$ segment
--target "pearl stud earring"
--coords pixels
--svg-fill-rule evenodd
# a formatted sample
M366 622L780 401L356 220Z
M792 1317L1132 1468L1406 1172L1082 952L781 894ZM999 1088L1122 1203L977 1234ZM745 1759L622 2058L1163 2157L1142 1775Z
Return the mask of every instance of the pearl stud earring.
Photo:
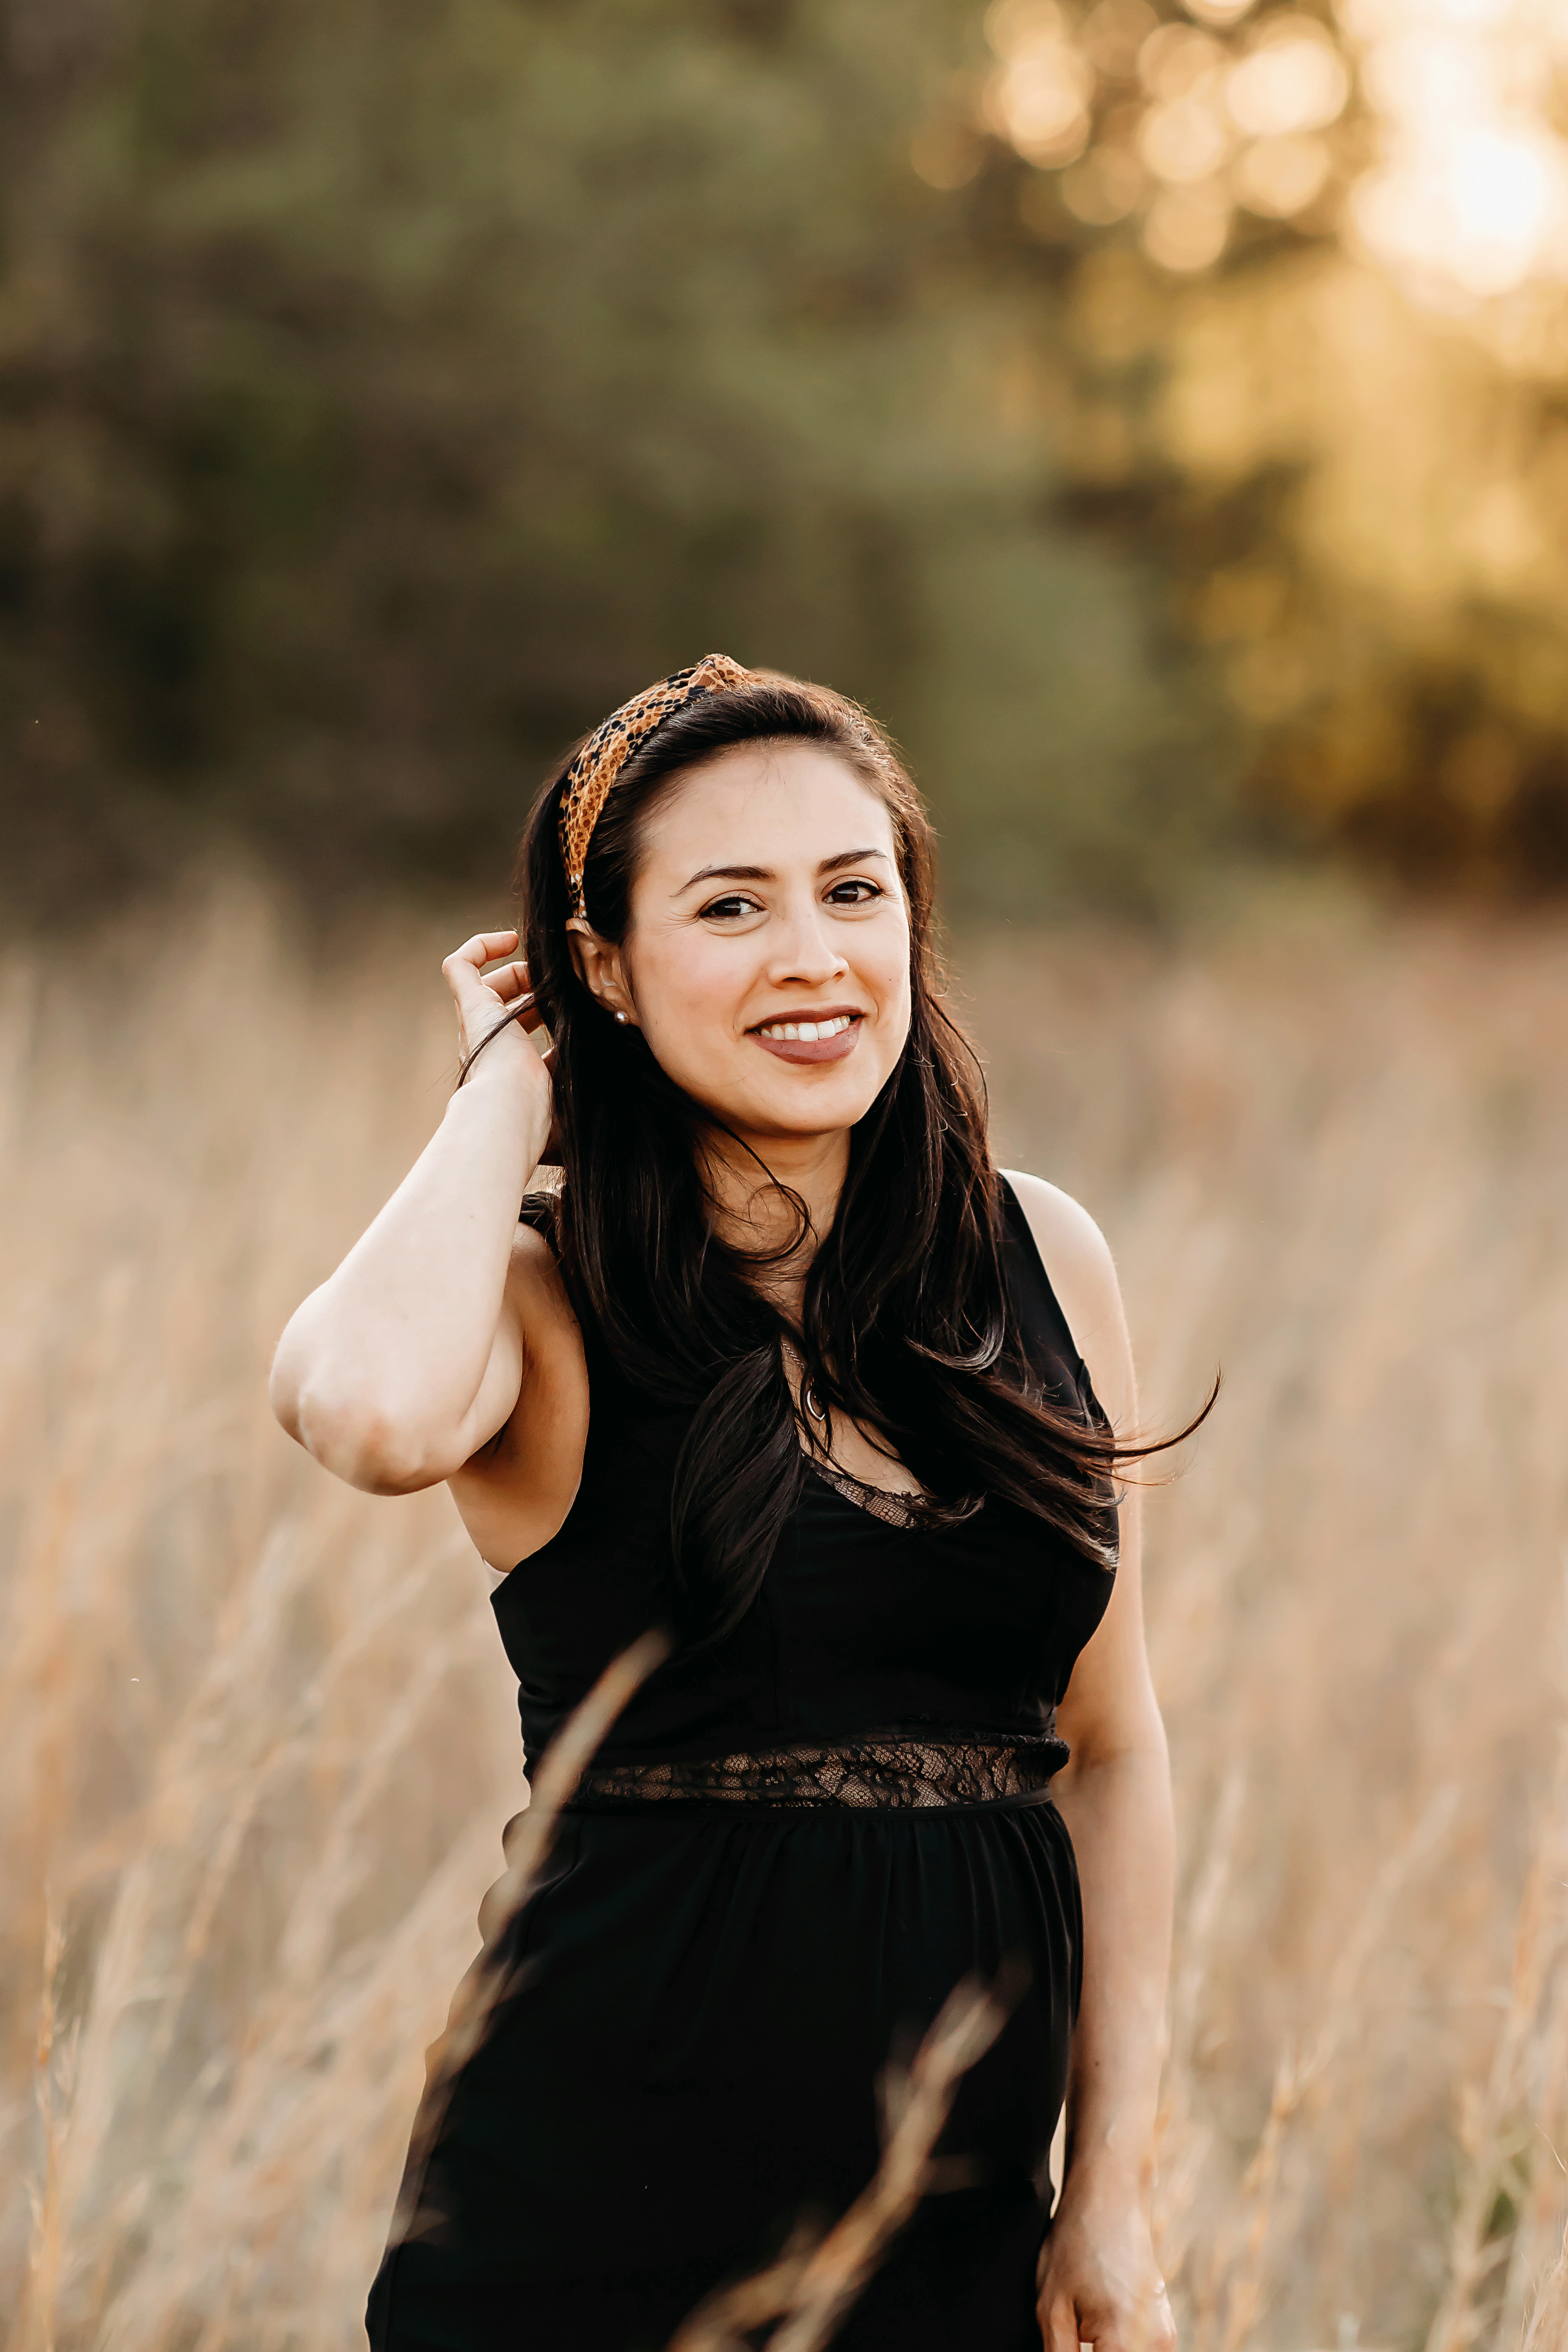
M615 1014L615 1018L617 1024L624 1024L627 1022L627 1013L623 1010L617 1010Z

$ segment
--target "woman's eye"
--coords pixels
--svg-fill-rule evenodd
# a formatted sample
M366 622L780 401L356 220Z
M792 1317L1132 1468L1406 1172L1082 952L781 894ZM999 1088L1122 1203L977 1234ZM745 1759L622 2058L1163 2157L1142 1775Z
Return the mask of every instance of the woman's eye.
M868 902L884 895L880 887L869 880L858 878L845 881L836 885L828 894L828 903L840 905L856 905Z
M744 896L731 896L711 902L701 909L701 919L733 919L743 917L756 910L757 902Z

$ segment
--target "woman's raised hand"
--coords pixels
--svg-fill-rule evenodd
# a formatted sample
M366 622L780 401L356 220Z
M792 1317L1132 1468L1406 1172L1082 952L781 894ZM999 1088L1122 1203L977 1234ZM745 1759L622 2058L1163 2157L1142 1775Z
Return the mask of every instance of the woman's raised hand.
M526 962L517 960L488 972L483 968L510 954L519 944L519 934L515 929L474 935L445 959L441 969L457 1005L460 1052L465 1067L483 1045L475 1074L507 1066L520 1072L524 1084L541 1088L549 1100L548 1052L541 1053L530 1040L543 1024L530 990Z
M279 1342L270 1391L282 1425L338 1476L370 1493L406 1494L455 1475L507 1421L520 1396L523 1355L508 1295L519 1234L519 1211L538 1166L552 1159L552 1076L531 1033L542 1027L521 961L484 972L517 950L516 931L477 934L444 960L443 972L456 1004L464 1063L479 1049L470 1083L455 1090L418 1161L333 1274L295 1312Z

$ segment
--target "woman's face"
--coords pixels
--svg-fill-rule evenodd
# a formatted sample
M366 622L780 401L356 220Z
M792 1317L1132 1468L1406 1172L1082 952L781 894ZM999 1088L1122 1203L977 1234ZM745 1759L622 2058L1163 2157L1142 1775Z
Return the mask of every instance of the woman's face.
M735 747L690 773L646 823L629 927L618 958L605 960L606 980L619 964L619 1004L640 1024L663 1070L693 1099L752 1142L845 1130L865 1115L896 1066L910 1026L910 924L888 809L847 764L826 749L788 742Z

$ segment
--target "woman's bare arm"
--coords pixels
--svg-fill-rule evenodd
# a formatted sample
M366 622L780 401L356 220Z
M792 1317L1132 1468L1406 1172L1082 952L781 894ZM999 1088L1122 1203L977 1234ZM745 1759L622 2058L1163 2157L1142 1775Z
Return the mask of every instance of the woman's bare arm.
M280 1423L333 1474L373 1493L404 1494L453 1476L508 1425L538 1349L531 1349L526 1327L531 1298L548 1297L549 1283L534 1258L543 1245L518 1230L518 1207L547 1142L552 1096L546 1065L519 1022L500 1032L449 1102L438 1129L402 1184L328 1281L305 1300L285 1329L272 1370L271 1400ZM482 981L482 965L517 944L510 932L477 936L442 967L456 997L465 1052L491 1029L525 986L521 965Z
M1074 2352L1081 2340L1104 2352L1166 2352L1175 2337L1150 2239L1154 2136L1173 1910L1173 1835L1167 1743L1147 1664L1142 1606L1139 1498L1134 1489L1121 1504L1120 1563L1108 1612L1076 1665L1058 1725L1073 1753L1052 1790L1073 1839L1085 1910L1083 1990L1069 2072L1066 2177L1043 2263L1040 2320L1047 2352ZM1136 1428L1136 1398L1131 1353L1114 1266L1100 1230L1075 1202L1036 1178L1010 1177L1100 1402L1118 1431Z

